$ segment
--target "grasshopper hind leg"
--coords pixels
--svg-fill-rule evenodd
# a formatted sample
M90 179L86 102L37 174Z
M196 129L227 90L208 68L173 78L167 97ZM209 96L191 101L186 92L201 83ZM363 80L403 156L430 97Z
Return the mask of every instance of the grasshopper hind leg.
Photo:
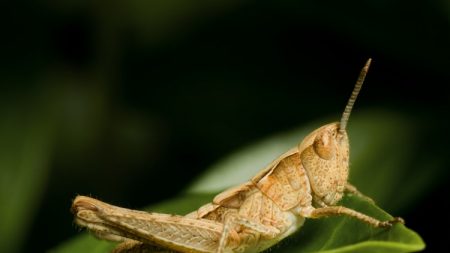
M121 243L116 246L116 248L110 253L176 253L176 251L174 251L161 247L156 246L149 244L144 243L137 241L132 240L128 240L126 241Z
M247 247L252 247L257 246L261 236L268 238L274 238L279 235L280 231L276 228L272 226L263 225L262 223L258 223L250 220L235 213L232 213L226 217L224 226L219 243L218 248L216 252L219 253L227 252L231 249L226 248L227 244L230 241L241 242L231 251L236 252L245 252ZM240 226L239 232L234 229ZM242 229L246 229L243 232Z

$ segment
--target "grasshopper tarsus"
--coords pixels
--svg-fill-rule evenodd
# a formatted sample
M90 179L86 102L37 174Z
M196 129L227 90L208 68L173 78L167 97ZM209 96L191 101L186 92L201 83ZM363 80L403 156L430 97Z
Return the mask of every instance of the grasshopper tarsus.
M397 223L399 224L403 224L404 226L405 222L404 219L400 217L395 217L389 221L392 225L397 224Z
M403 218L399 217L395 217L391 219L386 221L379 222L375 227L383 228L387 229L391 228L396 224L400 224L404 225L404 221Z

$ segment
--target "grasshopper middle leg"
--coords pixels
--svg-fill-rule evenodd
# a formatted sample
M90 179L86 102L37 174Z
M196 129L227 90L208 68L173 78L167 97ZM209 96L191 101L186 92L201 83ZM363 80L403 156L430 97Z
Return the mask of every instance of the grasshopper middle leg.
M323 207L312 210L305 214L304 213L305 217L314 218L319 218L332 216L345 215L357 219L370 225L374 227L381 228L385 228L392 227L393 224L398 223L404 223L403 219L398 217L394 217L393 219L386 221L381 221L379 220L359 212L349 208L342 206L329 206L327 207Z

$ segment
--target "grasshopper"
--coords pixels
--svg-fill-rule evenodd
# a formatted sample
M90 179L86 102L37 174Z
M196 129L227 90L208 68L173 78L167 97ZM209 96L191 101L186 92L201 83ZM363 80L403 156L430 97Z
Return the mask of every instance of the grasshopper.
M318 218L331 216L344 215L357 219L374 227L387 228L398 222L403 223L402 219L397 217L387 221L381 221L349 208L336 205L346 191L369 199L348 182L349 168L349 144L346 127L353 105L361 88L371 62L370 58L361 71L341 118L340 122L331 123L318 128L303 139L300 143L283 154L247 182L219 193L211 202L184 216L138 211L114 206L86 196L76 196L71 209L75 216L75 223L92 231L98 238L115 241L123 241L114 249L114 253L163 252L219 253L228 252L260 252L279 242L299 229L307 218Z

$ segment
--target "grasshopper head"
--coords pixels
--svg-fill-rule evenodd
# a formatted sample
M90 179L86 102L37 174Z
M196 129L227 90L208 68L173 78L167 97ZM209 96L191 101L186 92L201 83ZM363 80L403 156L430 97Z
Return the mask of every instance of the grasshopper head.
M342 198L347 182L349 171L349 142L346 130L346 127L353 105L360 90L371 62L370 58L361 71L350 98L346 106L341 119L339 123L331 123L319 128L306 137L303 142L299 145L299 149L302 164L307 173L310 183L314 199L316 203L324 203L328 205L334 205Z
M300 146L304 146L301 152L301 161L303 166L307 173L309 179L314 200L317 202L322 202L328 205L333 205L341 199L347 182L349 171L349 143L347 133L340 131L340 124L336 122L321 127L310 134L305 140L309 140L308 143L303 142Z
M320 128L321 129L315 133L313 144L312 142L313 149L317 155L321 158L325 160L331 160L336 156L340 156L343 150L348 149L348 145L349 145L347 133L345 131L341 131L339 123L332 123ZM348 157L348 151L347 154Z

